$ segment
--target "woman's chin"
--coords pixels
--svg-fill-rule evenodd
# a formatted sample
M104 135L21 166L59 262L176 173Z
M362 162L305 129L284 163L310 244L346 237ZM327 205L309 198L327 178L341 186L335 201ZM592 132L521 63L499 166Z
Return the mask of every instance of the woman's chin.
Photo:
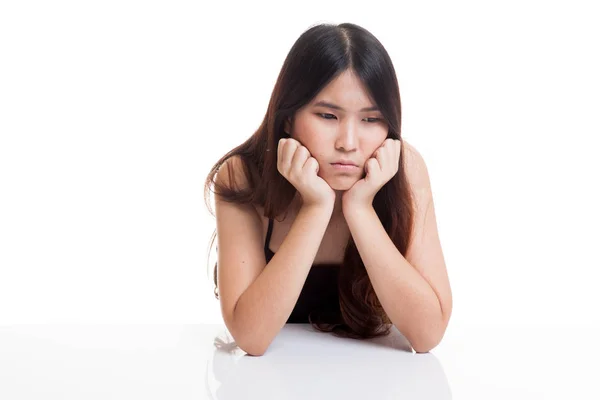
M346 191L350 189L357 181L357 179L335 179L333 180L327 180L327 182L332 189L336 191Z

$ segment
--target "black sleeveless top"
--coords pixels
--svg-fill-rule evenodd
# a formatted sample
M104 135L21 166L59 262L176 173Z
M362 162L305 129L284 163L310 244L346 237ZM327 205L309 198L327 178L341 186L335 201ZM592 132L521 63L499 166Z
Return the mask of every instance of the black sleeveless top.
M308 315L312 312L312 317L313 322L320 322L339 323L341 319L340 309L338 295L338 279L340 264L323 263L313 264L308 275L293 311L287 321L287 323L309 323ZM273 220L269 218L269 224L267 234L265 241L264 250L267 264L275 254L269 247L270 240L273 228Z

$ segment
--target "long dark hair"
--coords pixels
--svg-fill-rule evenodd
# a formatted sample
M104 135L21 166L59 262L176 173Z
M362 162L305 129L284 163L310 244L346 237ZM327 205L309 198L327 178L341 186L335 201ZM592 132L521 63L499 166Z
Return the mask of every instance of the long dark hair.
M258 205L264 208L264 216L274 218L286 211L296 193L296 189L277 171L277 145L280 138L285 137L284 124L286 118L292 120L297 110L310 102L329 82L344 71L352 70L363 83L383 115L389 127L388 138L401 139L401 103L397 79L391 59L381 43L367 30L355 24L345 23L339 25L323 24L310 27L295 42L284 62L272 93L266 114L260 126L250 138L224 155L211 169L206 179L204 192L206 205L214 217L209 198L209 191L214 185L216 193L228 202ZM331 332L341 337L368 338L385 335L390 332L391 322L382 307L373 288L352 237L350 237L345 252L343 263L338 276L339 298L342 321L331 323L310 320L311 325L320 331ZM413 210L412 195L408 186L403 163L405 149L402 145L398 173L380 189L374 198L373 207L388 235L401 253L406 254L413 223ZM249 187L245 190L217 185L214 178L222 164L234 155L241 159ZM219 298L217 280L217 263L214 272L215 298ZM210 250L216 237L216 228L211 239Z

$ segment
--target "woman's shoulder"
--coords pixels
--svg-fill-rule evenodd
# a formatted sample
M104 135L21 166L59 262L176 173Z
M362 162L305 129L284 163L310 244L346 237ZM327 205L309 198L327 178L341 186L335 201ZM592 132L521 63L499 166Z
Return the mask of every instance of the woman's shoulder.
M250 188L249 180L246 173L245 163L240 155L233 155L225 160L219 168L215 181L218 186L221 186L238 191L243 191ZM258 204L252 204L253 208L262 219L265 210Z
M410 143L405 139L403 137L402 142L402 147L404 148L405 162L414 163L416 158L420 157L420 153L419 152L415 147L415 146Z
M414 146L403 139L402 142L404 158L403 163L405 173L410 185L413 190L421 190L430 186L429 179L426 163L420 152Z
M224 186L230 188L240 190L246 190L249 186L249 181L246 175L244 161L240 155L233 155L225 160L221 165L218 170L215 181L219 186Z

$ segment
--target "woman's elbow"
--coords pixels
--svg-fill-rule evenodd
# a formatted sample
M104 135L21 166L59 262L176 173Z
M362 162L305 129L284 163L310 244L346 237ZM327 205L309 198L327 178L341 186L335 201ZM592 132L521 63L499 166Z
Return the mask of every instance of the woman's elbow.
M246 353L251 356L259 357L264 355L266 351L266 349L259 347L237 346L239 347Z
M261 343L248 342L237 340L236 341L237 346L246 353L251 356L260 356L264 355L268 347L269 346Z
M433 337L425 337L410 343L413 349L414 349L416 353L427 353L436 347L441 341L442 337L441 334Z

